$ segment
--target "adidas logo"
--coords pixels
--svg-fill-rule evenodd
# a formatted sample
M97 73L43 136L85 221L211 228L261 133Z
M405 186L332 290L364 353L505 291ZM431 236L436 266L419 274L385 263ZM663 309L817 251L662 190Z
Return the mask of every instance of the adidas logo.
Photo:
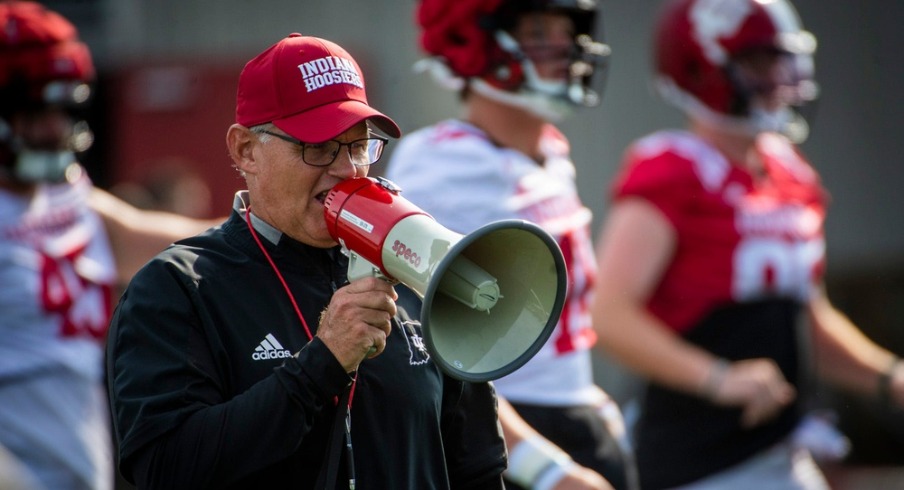
M255 351L252 355L252 359L256 361L263 360L287 358L292 357L291 352L283 347L272 334L268 334L255 349Z

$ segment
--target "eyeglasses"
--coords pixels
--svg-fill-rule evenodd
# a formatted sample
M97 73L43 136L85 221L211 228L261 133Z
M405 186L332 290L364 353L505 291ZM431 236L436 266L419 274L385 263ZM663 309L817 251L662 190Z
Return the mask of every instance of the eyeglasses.
M306 143L291 137L265 130L260 130L256 132L270 135L299 146L302 148L302 159L306 164L317 167L328 167L334 162L342 147L346 145L349 158L352 164L356 166L369 166L377 162L381 158L383 150L389 139L372 135L371 137L359 139L346 143L335 140L330 140L320 143Z

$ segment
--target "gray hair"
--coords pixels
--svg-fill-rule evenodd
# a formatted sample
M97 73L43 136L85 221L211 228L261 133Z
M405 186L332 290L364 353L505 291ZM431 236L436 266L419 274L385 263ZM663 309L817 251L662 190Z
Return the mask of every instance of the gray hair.
M258 135L260 142L266 144L274 138L272 136L266 133L266 131L271 131L276 128L271 122L267 122L262 124L256 125L249 128L250 131Z

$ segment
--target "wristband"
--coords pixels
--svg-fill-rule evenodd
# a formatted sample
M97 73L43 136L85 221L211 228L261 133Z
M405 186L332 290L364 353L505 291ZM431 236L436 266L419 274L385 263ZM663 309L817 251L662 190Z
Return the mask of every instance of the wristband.
M701 390L703 397L709 400L715 400L718 394L718 392L730 367L730 362L722 358L718 358L711 366Z
M539 488L541 477L547 488L551 488L550 481L554 485L564 475L566 470L573 462L569 455L539 435L534 435L517 444L511 452L506 477L523 487L531 489Z
M552 490L567 474L572 467L577 466L577 463L576 463L570 459L563 464L556 464L550 465L536 477L535 482L531 490Z
M883 406L891 406L893 403L890 388L892 378L896 370L902 361L899 357L895 357L891 364L885 371L880 374L878 381L878 397Z

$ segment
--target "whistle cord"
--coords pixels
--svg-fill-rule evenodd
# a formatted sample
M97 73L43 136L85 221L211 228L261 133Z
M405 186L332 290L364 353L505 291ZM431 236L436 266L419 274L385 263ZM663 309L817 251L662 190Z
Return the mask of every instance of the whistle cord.
M349 424L349 412L346 408L345 416L337 409L331 431L331 435L326 450L324 463L319 474L314 489L335 490L336 486L342 447L346 446L347 457L351 455ZM354 490L353 461L349 460L348 465L352 470L349 474L349 489ZM351 389L344 391L340 401L340 407L344 404L347 408L348 399Z
M307 335L309 341L313 341L313 336L298 306L293 294L289 288L286 281L268 252L266 250L258 236L251 222L251 208L249 204L246 208L246 221L252 236L254 240L272 268L288 296L291 303Z
M358 374L356 370L350 386L343 394L337 404L337 409L327 453L328 459L318 478L317 488L334 489L340 457L340 449L344 444L346 451L346 456L349 490L355 490L356 483L353 450L351 435L351 424L350 417L353 397L357 382ZM307 335L309 341L313 341L313 336L286 281L258 236L251 222L251 208L249 204L246 208L246 221L251 234L255 242L267 260L283 287ZM340 408L345 405L344 417L340 415Z

